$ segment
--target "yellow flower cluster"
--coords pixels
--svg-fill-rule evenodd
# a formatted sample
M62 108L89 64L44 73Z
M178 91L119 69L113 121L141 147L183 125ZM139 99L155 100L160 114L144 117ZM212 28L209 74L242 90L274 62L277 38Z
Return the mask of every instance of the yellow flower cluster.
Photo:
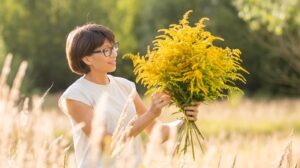
M244 77L239 72L248 72L240 66L241 61L240 56L241 52L237 49L224 48L216 46L212 43L216 40L224 41L222 38L214 36L209 32L204 30L205 26L204 21L209 18L202 18L196 23L194 27L189 26L188 16L191 11L187 11L179 24L173 24L167 29L161 29L162 35L157 36L153 43L154 47L151 51L149 47L145 57L138 54L126 54L125 57L129 57L133 62L134 68L134 72L137 76L137 82L140 81L150 90L145 94L158 90L166 91L172 98L172 102L176 104L179 108L179 112L184 113L184 107L191 104L194 101L202 101L213 100L219 97L224 97L229 91L242 91L234 85L236 81L246 82ZM206 151L202 142L204 138L194 121L189 121L185 115L185 122L179 127L177 136L178 144L175 150L179 153L183 152L186 153L189 145L191 147L194 159L195 157L195 150L194 139L199 144L202 151Z
M133 62L134 68L134 72L137 76L137 81L140 81L149 89L147 93L152 92L159 89L168 92L173 98L173 102L180 107L184 107L194 101L200 101L213 100L217 98L226 96L224 93L225 90L230 91L236 90L241 91L235 86L234 82L239 80L245 83L245 79L238 71L248 72L239 65L241 61L240 56L241 52L237 49L223 48L213 45L214 40L223 40L222 38L214 36L209 32L204 30L205 26L204 21L209 18L202 18L196 23L194 27L189 26L188 16L191 11L187 11L180 23L170 25L169 29L161 29L162 35L157 36L153 43L154 47L152 51L148 48L146 55L141 57L139 54L128 54L124 57L129 57Z

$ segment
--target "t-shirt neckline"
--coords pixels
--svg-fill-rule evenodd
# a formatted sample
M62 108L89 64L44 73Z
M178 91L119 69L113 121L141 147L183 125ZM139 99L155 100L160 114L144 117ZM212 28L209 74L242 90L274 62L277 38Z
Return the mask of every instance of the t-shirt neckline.
M81 81L82 80L89 84L100 87L108 87L112 85L113 80L111 75L107 75L108 79L109 79L109 83L107 84L99 84L91 81L85 78L86 75L84 75L81 77Z

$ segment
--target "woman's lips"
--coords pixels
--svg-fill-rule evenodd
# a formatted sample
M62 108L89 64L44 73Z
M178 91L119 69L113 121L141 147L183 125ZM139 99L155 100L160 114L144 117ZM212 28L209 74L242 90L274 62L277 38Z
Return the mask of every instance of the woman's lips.
M108 62L108 64L115 65L116 65L116 61L112 61Z

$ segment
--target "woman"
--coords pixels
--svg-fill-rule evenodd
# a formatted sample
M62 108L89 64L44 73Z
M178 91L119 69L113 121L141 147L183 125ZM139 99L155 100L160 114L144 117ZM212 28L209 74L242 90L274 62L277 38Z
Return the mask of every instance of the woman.
M73 135L75 153L78 167L89 167L88 154L88 137L91 132L91 124L95 107L99 98L104 96L107 100L105 106L102 110L105 114L105 125L107 134L111 136L115 129L123 107L131 92L136 90L134 83L123 78L111 76L107 74L116 70L116 62L118 47L113 32L109 29L103 26L95 24L86 24L71 31L67 37L66 48L66 54L69 66L71 71L82 76L67 88L59 100L59 104L62 110L67 114L71 121L72 127L76 126L77 123L84 123L85 125L82 129L76 130ZM133 123L129 131L128 136L133 137L137 136L140 132L146 129L146 132L149 132L155 120L161 113L162 108L169 104L171 99L169 95L161 92L157 92L152 95L152 101L149 108L146 107L138 94L133 98L133 102L129 104L127 108L129 116L125 119L127 124L136 114L137 117ZM199 103L195 103L185 108L186 112L190 120L196 120ZM168 138L168 124L164 124L163 129L163 137Z

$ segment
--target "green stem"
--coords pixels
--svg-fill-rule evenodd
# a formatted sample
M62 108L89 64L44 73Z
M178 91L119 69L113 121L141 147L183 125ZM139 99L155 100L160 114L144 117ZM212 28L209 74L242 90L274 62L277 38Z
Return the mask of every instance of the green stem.
M189 127L188 125L190 133L190 137L192 149L193 160L195 160L195 154L194 145L192 133L192 129L193 129L191 125L193 123L189 123Z
M188 123L187 122L185 128L187 129L184 130L185 134L185 139L184 148L183 151L184 149L184 154L186 154L188 145L189 137L188 127Z
M201 137L203 141L204 139L204 137L195 123L194 121L192 124L194 128Z
M198 137L202 134L198 134L198 133L195 127L193 128L195 129L193 129L195 133L196 137L197 140L200 146L202 152L205 152L205 149L200 140L201 137ZM202 139L203 141L203 138Z
M181 144L182 140L182 137L183 139L184 133L185 123L181 125L178 130L177 142L180 144L177 146L175 151L176 151L177 154L179 150L182 143Z

